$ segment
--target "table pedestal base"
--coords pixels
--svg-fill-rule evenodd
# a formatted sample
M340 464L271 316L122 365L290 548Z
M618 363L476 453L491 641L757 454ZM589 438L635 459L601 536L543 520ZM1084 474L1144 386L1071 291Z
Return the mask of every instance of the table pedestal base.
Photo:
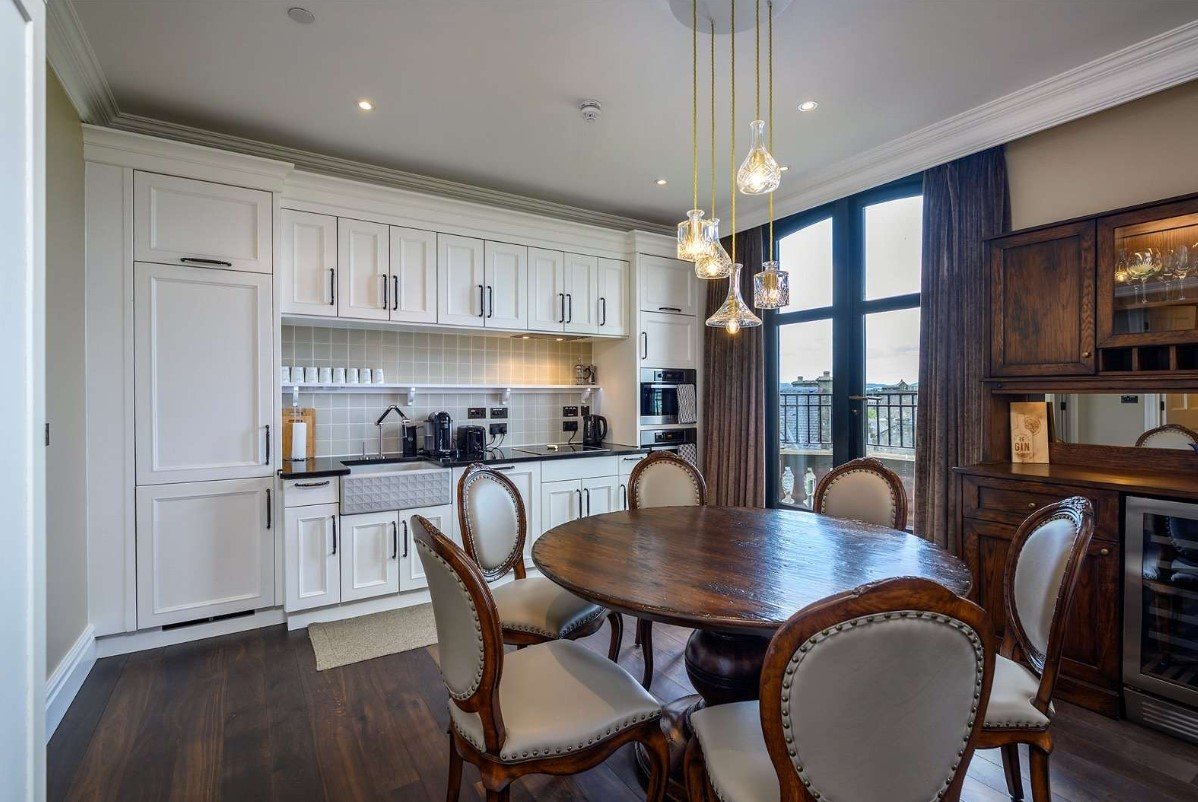
M728 634L695 630L689 639L683 656L687 674L699 694L680 698L664 705L662 726L669 742L671 775L666 798L680 802L686 802L687 796L683 773L683 761L686 745L692 734L689 720L691 713L703 706L758 699L761 670L769 640L759 636ZM642 783L647 782L650 762L639 743L636 747L636 762Z

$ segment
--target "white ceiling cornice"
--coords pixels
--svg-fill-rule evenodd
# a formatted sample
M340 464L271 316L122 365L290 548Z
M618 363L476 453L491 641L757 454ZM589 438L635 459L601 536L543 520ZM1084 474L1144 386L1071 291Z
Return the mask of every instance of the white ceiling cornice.
M105 125L118 114L118 107L114 96L83 30L74 8L70 0L48 0L46 42L47 58L83 122Z
M827 167L788 179L785 183L799 184L798 189L775 197L776 219L828 203L961 157L1047 129L1198 78L1198 22L1193 22L1146 40L934 124ZM744 215L744 229L769 221L765 210Z

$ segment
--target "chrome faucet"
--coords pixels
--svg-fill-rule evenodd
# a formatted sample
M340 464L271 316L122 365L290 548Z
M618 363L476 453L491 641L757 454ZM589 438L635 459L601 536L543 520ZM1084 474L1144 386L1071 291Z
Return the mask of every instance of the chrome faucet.
M392 404L384 410L375 423L378 431L378 454L384 454L383 424L387 417L393 412L397 414L403 421L409 421L410 419L398 405Z

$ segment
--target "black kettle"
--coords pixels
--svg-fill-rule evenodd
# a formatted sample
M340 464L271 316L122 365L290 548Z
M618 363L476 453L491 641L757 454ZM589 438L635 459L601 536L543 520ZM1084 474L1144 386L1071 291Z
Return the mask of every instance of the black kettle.
M607 436L609 430L607 419L603 416L591 414L584 417L583 422L583 446L601 446Z

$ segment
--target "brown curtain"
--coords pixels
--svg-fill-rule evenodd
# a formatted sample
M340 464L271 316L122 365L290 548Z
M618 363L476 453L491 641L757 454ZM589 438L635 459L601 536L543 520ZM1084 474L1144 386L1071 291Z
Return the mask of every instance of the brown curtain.
M922 536L960 554L959 533L955 532L958 502L951 469L981 460L985 397L981 383L988 354L988 333L984 327L988 289L983 238L1009 230L1010 212L1004 148L1000 146L927 170L923 179L923 248L919 383L915 477L914 530Z
M758 507L765 506L765 416L763 335L761 327L744 329L732 336L722 329L704 327L704 384L703 471L708 487L710 504ZM763 229L756 228L737 236L736 260L744 265L741 276L742 295L750 304L752 297L752 274L759 271L763 256ZM707 281L706 317L714 313L727 296L728 280ZM723 245L731 252L731 241L726 238Z

